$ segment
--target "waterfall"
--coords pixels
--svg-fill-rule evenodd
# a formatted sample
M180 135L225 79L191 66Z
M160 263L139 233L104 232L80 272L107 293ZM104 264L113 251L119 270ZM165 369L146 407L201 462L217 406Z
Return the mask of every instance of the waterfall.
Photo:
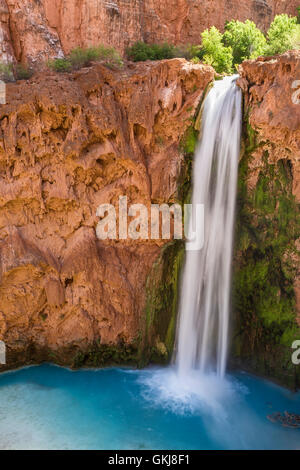
M186 258L182 281L178 321L176 362L179 374L184 375L197 368L204 373L213 370L220 376L224 376L226 368L229 330L231 271L238 165L240 146L242 112L241 107L241 91L236 85L237 75L215 82L204 102L201 136L195 155L192 199L193 211L197 204L204 204L204 231L205 237L203 249L196 251L186 251Z

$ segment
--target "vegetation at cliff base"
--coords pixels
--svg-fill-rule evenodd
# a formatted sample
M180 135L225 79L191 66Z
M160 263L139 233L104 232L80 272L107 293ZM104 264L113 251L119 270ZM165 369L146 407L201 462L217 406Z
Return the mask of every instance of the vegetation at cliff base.
M16 80L21 80L28 79L33 75L33 71L27 67L21 64L12 64L0 63L0 80L2 80L5 82L13 82Z
M260 56L269 56L282 53L288 50L300 49L300 7L297 7L297 16L290 16L286 14L276 15L266 35L257 27L253 21L247 20L243 22L235 20L226 23L223 34L214 26L199 34L199 45L188 44L176 46L165 42L161 44L148 44L139 40L126 50L127 58L135 62L151 60L151 61L176 58L184 58L195 64L203 63L213 66L217 73L224 74L231 74L235 72L239 64L248 59L255 59ZM57 72L66 73L88 66L95 62L101 62L106 66L112 68L119 68L123 67L123 61L118 51L112 47L101 45L83 48L77 47L66 56L49 60L47 64L49 68ZM32 70L22 64L0 63L0 79L9 82L30 78L34 74Z
M15 76L17 80L26 80L32 77L33 73L33 71L26 66L25 66L22 64L17 64L15 68Z
M127 49L127 57L133 61L159 60L179 57L183 57L195 63L202 62L213 66L218 73L230 74L234 72L239 64L248 59L255 59L260 56L268 56L282 53L288 50L300 48L300 6L298 12L298 18L290 16L286 14L277 15L272 23L266 35L257 27L253 21L247 20L243 22L235 20L226 23L224 32L223 34L214 26L202 32L200 36L201 40L199 45L174 46L167 43L161 44L147 44L141 41L137 42Z
M13 71L12 64L8 64L0 63L0 79L6 82L14 81L14 76Z
M135 62L151 60L155 60L170 59L176 56L176 47L167 43L161 44L147 44L141 41L137 41L133 46L127 49L127 57Z
M176 46L166 43L160 44L147 44L142 41L138 41L130 47L126 49L127 58L135 62L151 60L160 60L176 58L184 58L188 60L192 60L201 56L201 46L188 44L184 45Z
M92 62L103 62L106 66L111 67L123 67L123 62L119 53L112 47L107 47L103 45L99 45L94 47L82 48L78 47L72 50L69 55L64 58L59 58L48 61L48 67L57 72L63 72L61 73L69 72L91 65Z

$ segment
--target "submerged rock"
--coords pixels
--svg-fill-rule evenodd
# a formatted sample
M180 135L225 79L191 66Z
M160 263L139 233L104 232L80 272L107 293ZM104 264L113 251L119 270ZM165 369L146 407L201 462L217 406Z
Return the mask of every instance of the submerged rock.
M279 423L283 426L285 427L294 428L292 429L299 428L300 430L300 415L289 413L286 411L282 414L279 412L273 413L272 415L268 415L267 417L271 422L275 423Z

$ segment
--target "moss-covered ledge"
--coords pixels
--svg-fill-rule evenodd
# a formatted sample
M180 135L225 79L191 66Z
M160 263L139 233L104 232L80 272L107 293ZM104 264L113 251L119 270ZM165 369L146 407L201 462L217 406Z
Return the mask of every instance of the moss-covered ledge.
M293 341L300 338L300 329L296 320L296 312L294 282L299 256L296 246L296 241L300 235L300 225L299 208L292 193L292 165L290 160L286 158L271 163L268 148L273 147L265 142L258 143L257 135L248 123L246 115L243 130L243 149L239 167L236 235L234 267L233 296L234 324L232 343L232 364L240 366L254 372L274 379L287 386L294 388L300 386L300 368L292 364L291 356L292 352L291 346ZM254 161L258 154L263 156L260 161ZM252 178L252 184L248 183Z
M185 245L183 240L175 240L170 242L163 247L159 256L153 265L146 284L146 302L145 313L140 334L139 363L141 367L149 363L167 364L171 359L173 352L176 332L181 274L184 262ZM205 97L212 84L209 84L204 92L194 117L190 119L191 123L180 142L180 148L184 158L180 176L177 183L177 193L176 202L181 204L182 208L190 202L192 185L192 171L194 155L199 136L199 130L201 111Z
M175 337L177 318L178 303L180 284L180 275L184 257L184 244L181 240L170 243L163 248L158 258L153 266L147 281L146 290L146 302L143 339L140 352L140 367L148 363L168 363L172 356Z

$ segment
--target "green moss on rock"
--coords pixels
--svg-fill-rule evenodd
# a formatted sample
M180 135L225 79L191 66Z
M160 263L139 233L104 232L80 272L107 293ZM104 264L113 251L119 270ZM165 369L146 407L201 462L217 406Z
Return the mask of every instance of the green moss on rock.
M137 365L138 361L138 348L137 344L126 344L122 342L117 345L101 344L99 340L84 351L78 350L74 356L73 360L72 367L76 369L82 367L99 367L117 365Z
M264 151L256 185L252 190L248 190L247 181L250 174L249 164L252 158L252 152L257 147L255 133L248 123L245 127L245 151L240 162L238 186L238 201L233 300L235 315L235 328L233 338L233 357L252 371L278 379L286 385L293 386L300 385L300 371L291 362L291 347L293 340L300 338L300 330L296 321L294 282L296 272L298 255L295 242L300 236L300 225L299 208L292 193L292 163L286 159L270 164L268 152Z
M169 243L163 247L159 256L154 264L147 280L146 291L146 304L144 326L144 330L141 334L141 340L139 352L140 364L142 366L150 362L159 363L168 363L173 353L176 329L179 298L180 280L181 272L184 261L184 257L185 249L183 240L177 240ZM177 202L183 205L190 202L192 182L192 168L195 149L198 141L199 133L194 127L194 120L185 133L181 141L180 148L184 156L184 161L177 185Z
M175 241L165 246L153 266L147 281L146 291L147 297L145 319L145 330L144 339L140 353L142 362L166 363L170 360L173 350L176 328L178 304L178 297L180 285L180 274L184 256L184 243L181 241Z
M181 144L180 144L183 151L185 155L192 154L193 156L198 140L198 138L199 132L195 130L194 125L190 125L192 126L189 126L182 139Z

